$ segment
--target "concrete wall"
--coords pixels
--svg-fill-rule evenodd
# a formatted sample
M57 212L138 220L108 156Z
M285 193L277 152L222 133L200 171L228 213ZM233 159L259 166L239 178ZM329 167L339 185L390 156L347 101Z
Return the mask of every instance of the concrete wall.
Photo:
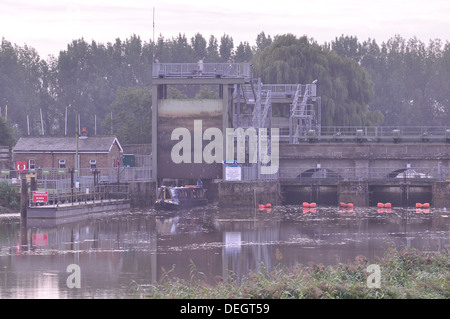
M264 204L271 203L273 205L281 205L281 189L279 181L224 181L219 183L218 184L218 205L221 207L255 207L259 204Z
M220 99L201 99L197 100L187 99L169 99L165 100L160 100L158 104L157 143L157 170L158 178L166 178L217 179L222 177L222 161L210 163L207 163L204 158L204 151L206 146L210 144L209 140L203 140L203 135L207 129L211 128L222 129L222 107L223 101ZM177 157L182 155L186 157L186 161L178 163L174 162L172 151L181 145L187 145L176 152ZM181 128L188 131L185 135L172 137L173 130ZM221 140L218 145L222 148ZM196 158L196 155L200 155L200 159ZM214 136L213 140L219 137Z
M295 177L307 169L316 168L319 163L322 169L335 170L344 174L348 173L350 176L357 175L361 178L370 178L369 172L376 173L382 169L386 172L392 172L397 170L406 168L407 164L410 164L412 169L417 168L423 168L433 171L435 175L442 171L442 176L434 176L438 178L450 179L450 143L419 143L415 144L375 143L368 144L356 143L304 143L302 144L280 144L280 165L282 178Z
M368 184L365 182L353 181L351 182L343 181L338 184L337 192L338 194L338 202L348 203L352 203L356 206L365 207L369 206L368 189Z
M432 203L433 207L443 207L450 208L450 182L437 182L432 184L432 193L433 195L432 199Z
M153 207L156 199L156 194L157 190L156 186L156 182L148 181L133 181L129 183L130 201L132 207L136 207L143 208Z

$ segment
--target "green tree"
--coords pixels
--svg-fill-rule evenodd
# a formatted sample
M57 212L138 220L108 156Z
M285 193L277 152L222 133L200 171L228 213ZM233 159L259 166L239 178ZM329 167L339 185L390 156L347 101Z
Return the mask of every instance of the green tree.
M40 133L40 110L42 109L44 113L45 126L49 128L52 117L50 113L47 113L47 108L51 106L50 95L50 91L48 85L49 81L47 72L48 66L45 62L41 60L36 50L28 46L20 47L12 44L3 38L0 48L0 105L4 114L8 106L8 119L15 128L14 130L19 136L27 131L27 117L30 121L30 128L32 133L38 120Z
M193 57L195 61L202 60L200 59L205 59L207 55L207 43L204 37L199 33L198 33L193 37L191 39L191 44L193 51Z
M218 40L212 35L211 35L208 41L207 52L207 57L206 62L220 62L218 49L219 48L218 44Z
M12 147L14 146L16 141L13 135L11 130L8 125L7 121L2 117L0 117L0 145L3 146L7 146Z
M333 125L363 125L378 124L370 121L380 120L382 114L371 114L368 107L373 98L373 84L367 72L356 62L350 58L342 58L332 51L310 40L305 36L298 38L291 34L276 37L272 44L261 52L257 52L254 61L256 74L262 78L263 83L296 84L294 83L306 84L318 79L318 94L322 99L322 125L328 126Z
M265 48L270 46L272 42L272 39L270 35L266 36L264 32L262 31L257 35L256 42L256 50L260 52L264 50Z
M228 62L232 60L233 54L233 47L234 49L233 41L232 37L229 36L225 34L221 37L220 42L219 50L220 56L220 61L223 62Z
M119 141L123 144L140 144L151 143L151 92L148 88L132 87L127 88L119 88L117 91L116 97L110 107L111 112L106 115L102 125L105 130L110 130L112 126L112 133L118 137Z
M240 43L236 49L234 59L235 62L249 62L251 61L253 57L253 53L251 48L248 42L243 42L245 43L240 42Z
M180 33L176 38L172 38L170 42L171 62L179 63L183 63L194 62L194 52L192 48L189 44L187 39L185 35Z
M377 110L383 114L384 118L383 125L395 126L416 125L447 125L450 105L448 99L444 97L447 93L448 79L448 65L445 61L448 46L444 46L439 39L430 40L428 45L414 37L408 40L397 35L380 45L370 39L359 43L355 37L342 36L338 38L331 44L331 48L342 57L349 57L360 64L369 74L374 84L374 99L369 108L371 110Z
M219 97L219 96L218 92L214 90L209 86L203 85L205 86L201 86L199 91L198 92L195 97L197 99L218 99Z

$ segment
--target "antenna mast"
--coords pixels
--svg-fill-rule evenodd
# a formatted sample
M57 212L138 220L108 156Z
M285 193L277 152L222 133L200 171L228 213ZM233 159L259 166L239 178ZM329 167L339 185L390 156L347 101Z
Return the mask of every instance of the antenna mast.
M153 6L153 41L152 58L152 65L155 61L155 45L156 47L155 38L155 9Z

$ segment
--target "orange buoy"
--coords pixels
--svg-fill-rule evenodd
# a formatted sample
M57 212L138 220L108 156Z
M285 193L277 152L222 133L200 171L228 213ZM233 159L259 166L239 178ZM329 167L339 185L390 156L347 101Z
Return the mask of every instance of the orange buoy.
M377 207L380 208L382 208L386 206L384 204L379 202L378 204L377 202Z
M349 208L353 208L353 203L348 203L347 206Z
M424 208L429 208L430 207L430 203L425 203L421 206Z
M340 207L347 207L347 204L343 202L340 202Z
M263 210L265 207L265 205L261 204L259 204L258 207L259 210Z
M424 206L420 203L416 203L416 208L421 208Z
M384 207L389 208L393 207L392 206L391 203L386 203L385 202Z
M313 208L317 207L317 204L315 202L311 202L313 203L310 203L310 207Z
M310 207L310 204L307 202L303 202L302 205L304 207Z

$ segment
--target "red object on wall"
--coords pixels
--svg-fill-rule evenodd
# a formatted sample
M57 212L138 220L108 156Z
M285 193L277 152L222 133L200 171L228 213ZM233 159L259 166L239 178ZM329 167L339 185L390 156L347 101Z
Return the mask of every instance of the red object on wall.
M27 166L27 162L25 161L17 161L16 164L16 169L18 173L26 173L28 170Z
M35 203L39 202L40 203L47 203L48 201L48 192L46 191L33 191L33 202Z

